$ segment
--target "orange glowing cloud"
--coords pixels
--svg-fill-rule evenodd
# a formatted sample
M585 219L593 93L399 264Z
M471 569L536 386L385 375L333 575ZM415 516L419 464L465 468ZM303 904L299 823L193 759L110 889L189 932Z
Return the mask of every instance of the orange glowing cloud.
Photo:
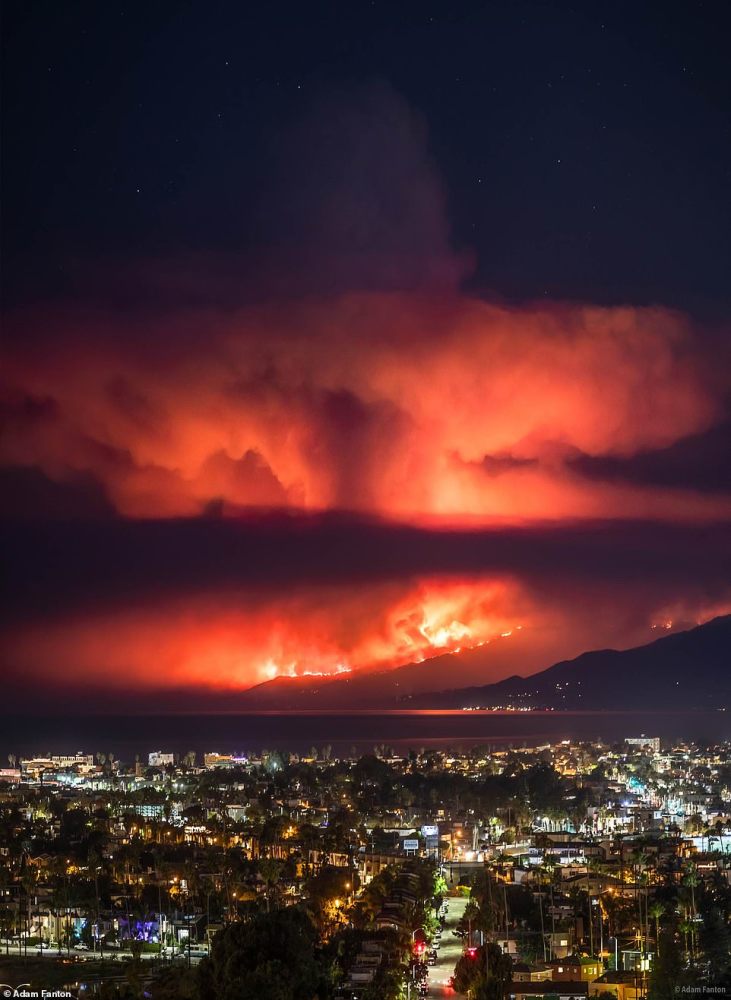
M586 479L575 466L576 456L629 456L663 447L709 427L719 415L724 387L696 350L692 325L678 314L661 309L560 306L505 308L458 296L432 300L422 295L359 293L325 301L241 309L227 316L208 312L140 321L131 337L114 317L68 317L55 321L55 340L6 358L5 397L13 427L1 446L5 464L40 467L53 481L88 473L100 482L118 513L132 517L194 516L214 502L224 514L254 506L357 510L389 517L414 519L614 517L713 518L728 512L728 501L691 490Z

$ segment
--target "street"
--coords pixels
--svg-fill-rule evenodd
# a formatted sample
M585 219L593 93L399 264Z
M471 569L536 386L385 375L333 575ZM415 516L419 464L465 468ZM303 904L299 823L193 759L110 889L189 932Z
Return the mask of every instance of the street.
M446 925L442 933L442 944L438 951L438 957L437 964L429 969L429 987L428 997L440 998L458 996L451 987L447 985L453 974L455 965L462 953L463 945L462 939L455 936L453 932L462 916L467 904L467 899L463 897L450 897L448 901L449 911Z
M64 946L59 953L58 946L45 946L42 950L36 945L26 948L22 945L0 945L0 959L17 957L32 960L42 959L81 962L118 961L129 961L133 957L130 951L118 948L107 946L102 956L99 951L71 949L70 954ZM185 950L173 952L169 949L163 950L162 959L166 962L187 962L189 956ZM143 952L138 956L141 961L160 961L161 955L157 950L153 952ZM190 956L190 964L196 965L206 953L200 949L192 949Z

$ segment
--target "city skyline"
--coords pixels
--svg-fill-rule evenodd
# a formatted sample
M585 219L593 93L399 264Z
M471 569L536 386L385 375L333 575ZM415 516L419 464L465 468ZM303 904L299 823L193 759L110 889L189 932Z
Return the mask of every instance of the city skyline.
M0 824L8 842L1 856L0 929L5 945L0 964L5 978L61 987L70 998L104 987L132 1000L146 992L156 1000L220 1000L253 989L258 997L306 995L329 1000L396 1000L461 996L479 1000L487 988L507 1000L531 1000L550 995L642 1000L710 986L722 991L728 978L729 752L729 742L669 740L648 733L611 741L568 739L517 746L396 750L382 743L369 752L338 753L328 744L297 753L269 749L247 753L138 751L133 762L109 751L11 757L0 773L3 791Z

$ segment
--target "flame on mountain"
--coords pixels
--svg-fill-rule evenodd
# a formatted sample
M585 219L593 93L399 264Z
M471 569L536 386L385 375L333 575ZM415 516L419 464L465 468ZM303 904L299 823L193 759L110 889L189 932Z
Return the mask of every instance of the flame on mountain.
M436 624L427 620L418 630L434 648L441 649L472 636L472 630L462 622L454 620L446 624Z
M302 668L296 660L282 665L269 658L259 669L263 680L271 680L282 677L331 677L352 673L352 668L346 664L338 663L333 667L327 666L322 669L314 669L310 667Z
M461 580L427 579L339 588L306 586L287 595L235 593L217 598L189 597L170 604L98 613L81 618L51 622L44 630L19 630L7 646L13 658L32 674L40 663L53 662L55 669L73 668L90 682L99 678L99 662L105 662L104 684L113 687L133 683L141 687L199 684L207 687L241 689L278 677L324 677L370 669L382 670L483 643L514 625L513 608L528 609L517 585L491 578Z

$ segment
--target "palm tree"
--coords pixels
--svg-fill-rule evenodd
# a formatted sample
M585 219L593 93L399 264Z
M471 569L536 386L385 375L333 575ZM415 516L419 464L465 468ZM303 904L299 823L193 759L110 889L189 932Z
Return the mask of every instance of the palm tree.
M665 906L657 899L652 902L649 908L649 916L653 918L655 922L655 940L657 957L660 958L660 937L659 922L665 911Z
M692 923L688 920L686 916L678 925L680 930L684 937L684 952L686 961L689 961L690 955L688 945L689 934L692 933L693 927Z
M707 847L708 853L711 853L712 848L711 847L712 841L717 840L716 831L713 827L706 827L701 837L705 837L707 842Z
M276 898L276 891L280 880L282 865L280 861L267 857L259 859L258 868L259 873L265 884L266 890L266 898L267 912L270 912L271 900L272 897Z
M691 925L690 933L691 947L691 956L694 961L695 958L695 936L696 930L695 921L696 915L695 892L695 887L699 884L699 880L696 867L692 862L688 862L683 880L683 884L690 889L691 911L690 915Z
M9 953L9 943L12 932L11 927L11 912L10 907L4 907L3 911L4 925L4 929L6 941L6 957ZM10 871L4 863L0 868L0 889L5 890L13 883L10 875Z
M24 939L25 947L25 953L27 958L27 945L30 934L31 914L31 895L36 886L38 879L38 870L30 861L25 854L28 862L24 865L21 877L21 884L26 897L27 911L27 932Z
M473 924L476 923L480 915L480 911L474 899L470 899L467 904L460 923L462 929L467 931L467 943L470 947L473 943L472 936Z
M50 870L52 878L51 907L55 921L56 943L58 956L60 959L63 941L63 932L62 911L66 909L66 926L68 930L68 887L65 881L67 868L65 860L56 856L51 865Z
M96 932L92 942L95 952L96 948L96 941L98 940L100 948L100 956L103 961L104 956L103 945L103 935L101 934L100 909L99 873L103 868L103 856L100 850L93 850L89 852L88 863L90 871L93 872L95 905L95 910Z
M632 853L632 858L635 880L635 895L638 903L639 911L639 925L641 940L644 936L644 947L640 946L643 953L647 951L647 938L648 936L646 915L643 915L643 888L646 902L648 877L645 870L648 860L648 856L641 848Z

